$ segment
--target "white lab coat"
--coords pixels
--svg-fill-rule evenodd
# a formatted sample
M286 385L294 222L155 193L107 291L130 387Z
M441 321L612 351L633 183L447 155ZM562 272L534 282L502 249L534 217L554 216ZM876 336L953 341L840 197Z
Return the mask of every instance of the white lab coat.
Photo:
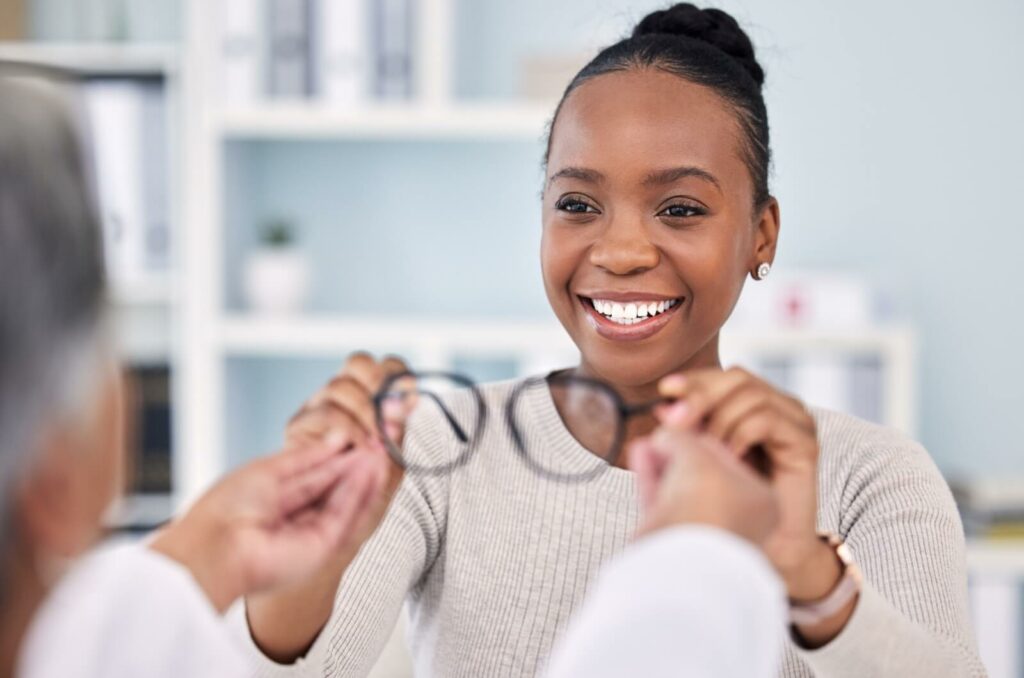
M77 563L46 600L29 629L15 674L19 678L239 678L250 675L243 655L221 619L187 569L172 560L137 543L100 548Z
M665 529L638 541L608 563L554 650L549 665L548 678L604 678L634 676L649 678L769 678L778 674L785 631L785 600L781 582L762 554L746 541L720 530L700 525Z
M668 529L648 537L627 549L607 566L552 656L548 678L676 677L755 678L776 674L783 632L782 586L759 552L739 539L715 529L692 526ZM82 560L49 596L30 627L16 673L19 678L229 678L252 675L240 647L187 570L175 562L138 544L101 549Z

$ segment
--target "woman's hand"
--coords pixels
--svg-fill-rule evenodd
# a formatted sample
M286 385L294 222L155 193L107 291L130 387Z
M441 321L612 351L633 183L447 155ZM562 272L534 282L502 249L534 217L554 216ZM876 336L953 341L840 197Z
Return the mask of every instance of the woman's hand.
M676 403L658 408L659 419L673 427L701 431L720 440L736 455L758 465L757 454L767 454L768 470L779 499L780 517L778 526L765 543L764 550L784 581L791 600L812 601L825 597L837 583L843 571L833 550L818 537L816 531L817 499L817 474L819 451L815 422L802 403L741 368L725 370L705 369L667 376L658 384L661 395L677 399ZM852 611L852 606L820 629L800 629L806 640L822 644L839 632Z
M341 372L310 398L289 422L286 433L286 448L291 451L332 438L351 453L365 452L385 456L387 475L382 490L375 495L367 508L365 520L361 521L348 541L319 571L302 584L283 590L247 597L247 613L251 634L255 642L268 657L281 663L291 663L306 652L329 619L340 580L360 548L380 524L403 477L402 470L386 454L376 423L373 397L388 376L408 370L400 360L391 358L378 362L364 352L351 355ZM384 411L388 437L400 444L404 433L405 418L410 412L400 409Z
M223 611L234 600L243 595L294 584L314 573L347 544L367 521L369 505L382 488L387 473L386 458L377 452L339 453L338 445L332 441L257 460L226 476L199 499L185 515L160 532L149 547L182 563L189 569L216 609Z
M352 353L341 371L309 399L291 419L286 430L286 449L299 448L331 438L338 440L346 449L371 451L387 455L377 425L373 400L374 396L389 376L407 371L406 365L401 360L391 357L377 362L368 353ZM380 523L403 476L403 470L388 458L388 472L384 490L376 496L371 506L368 520L354 541L360 545L369 537ZM383 411L387 436L400 445L404 435L405 421L411 411L388 401Z

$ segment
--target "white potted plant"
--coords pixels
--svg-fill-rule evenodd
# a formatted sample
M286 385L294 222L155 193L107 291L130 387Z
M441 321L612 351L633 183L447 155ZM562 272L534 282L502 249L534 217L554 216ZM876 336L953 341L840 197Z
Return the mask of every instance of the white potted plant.
M282 314L296 313L304 308L309 290L310 276L307 259L296 243L295 230L291 223L283 219L277 219L267 223L262 232L260 246L247 257L244 269L244 289L246 301L250 309L259 313Z

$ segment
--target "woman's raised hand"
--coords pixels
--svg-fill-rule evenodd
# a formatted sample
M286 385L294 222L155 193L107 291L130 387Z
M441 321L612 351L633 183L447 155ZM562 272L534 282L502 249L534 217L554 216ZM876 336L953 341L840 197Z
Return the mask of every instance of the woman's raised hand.
M379 491L370 499L365 513L343 546L319 571L302 583L285 590L247 597L247 614L252 637L267 656L282 663L291 662L306 652L330 617L336 592L342 576L362 545L380 524L403 477L402 469L387 455L376 420L373 397L388 377L408 370L403 362L393 357L378 361L365 353L357 353L350 356L342 370L308 400L291 419L286 429L286 455L313 445L330 442L348 455L368 455L383 463L386 476ZM398 444L402 440L408 408L387 408L383 411L387 436Z
M826 594L834 583L809 574L822 552L823 544L816 534L818 445L815 422L802 403L740 367L726 370L705 369L667 376L659 384L660 395L676 399L676 403L659 408L658 415L663 422L675 428L700 431L724 443L734 455L758 463L751 455L765 453L767 457L772 481L778 492L780 505L780 523L765 545L765 551L785 581L793 598L811 600Z

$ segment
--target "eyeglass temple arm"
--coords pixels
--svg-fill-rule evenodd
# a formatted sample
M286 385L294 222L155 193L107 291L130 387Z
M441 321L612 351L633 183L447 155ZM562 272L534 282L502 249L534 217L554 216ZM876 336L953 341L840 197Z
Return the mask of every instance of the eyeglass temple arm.
M469 438L454 416L444 404L438 395L429 391L421 391L420 393L427 396L435 402L442 412L449 423L460 442L464 443L468 442Z

